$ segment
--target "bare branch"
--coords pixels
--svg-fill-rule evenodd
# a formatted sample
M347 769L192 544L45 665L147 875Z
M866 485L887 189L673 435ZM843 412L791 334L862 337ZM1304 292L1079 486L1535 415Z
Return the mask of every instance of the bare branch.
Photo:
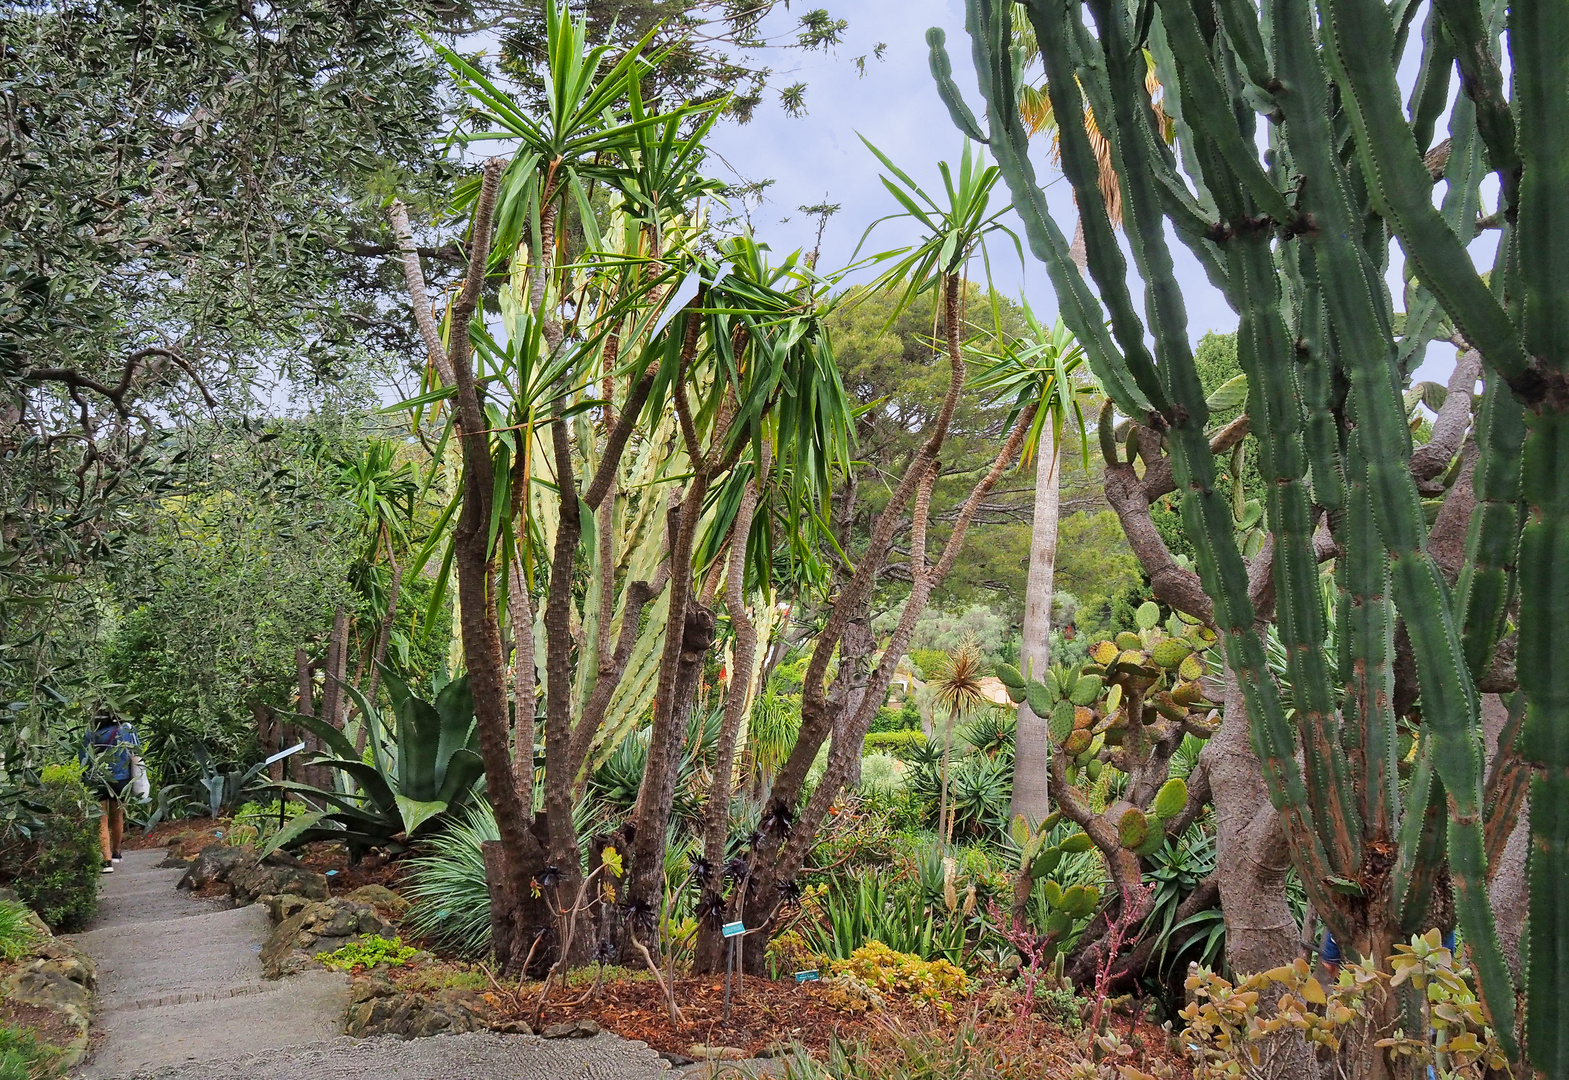
M445 385L455 385L455 378L429 301L418 250L414 246L406 206L400 199L393 201L389 214L396 238L405 280L419 333L426 348L428 360Z

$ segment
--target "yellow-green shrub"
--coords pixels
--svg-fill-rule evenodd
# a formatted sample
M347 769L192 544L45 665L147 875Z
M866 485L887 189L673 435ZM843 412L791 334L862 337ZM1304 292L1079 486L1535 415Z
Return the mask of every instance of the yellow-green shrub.
M855 950L847 960L835 961L829 967L833 975L849 975L879 992L906 994L950 1012L954 1002L967 996L969 989L966 972L944 959L924 960L912 954L895 951L881 942L874 940Z

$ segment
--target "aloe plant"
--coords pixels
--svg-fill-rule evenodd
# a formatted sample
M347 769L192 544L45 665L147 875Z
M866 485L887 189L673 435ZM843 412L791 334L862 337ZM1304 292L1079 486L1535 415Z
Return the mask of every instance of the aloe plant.
M393 703L393 723L389 732L382 716L352 687L346 687L361 715L369 743L366 758L356 754L353 740L321 719L296 715L291 721L320 737L336 756L320 755L313 762L344 775L347 791L331 791L297 783L284 783L278 786L301 795L318 808L291 821L269 844L270 849L295 846L317 840L343 840L357 857L372 846L396 853L405 851L416 837L429 833L449 815L468 806L484 768L477 751L473 700L466 675L449 681L428 701L414 695L399 677L386 670L383 675Z
M1129 447L1129 456L1170 463L1207 608L1244 695L1252 738L1305 888L1340 942L1380 964L1398 935L1425 927L1435 881L1445 866L1487 1013L1509 1055L1518 1058L1514 992L1486 891L1490 838L1510 833L1493 819L1519 800L1484 799L1478 685L1519 685L1529 703L1517 743L1499 749L1534 764L1527 1040L1532 1065L1546 1075L1569 1075L1569 922L1554 902L1569 867L1569 675L1553 654L1569 582L1569 471L1558 466L1569 427L1569 207L1561 194L1569 160L1563 89L1569 82L1569 8L1550 0L1522 0L1507 7L1508 95L1499 62L1506 7L1497 0L1443 0L1430 5L1409 113L1395 75L1420 4L1366 0L1123 3L1070 0L1025 3L1057 116L1091 110L1116 162L1127 242L1146 295L1141 318L1099 184L1095 157L1078 124L1061 127L1061 164L1074 189L1096 294L1076 270L1035 175L1019 113L1012 2L966 0L967 26L986 114L986 131L959 95L941 30L928 32L933 72L955 125L989 145L1072 330L1113 403L1157 449ZM1249 381L1248 427L1258 438L1278 630L1297 719L1290 723L1269 668L1233 514L1215 487L1215 462L1169 236L1179 238L1240 315L1238 358ZM1401 391L1430 340L1444 331L1484 364L1469 538L1453 588L1429 545L1421 490L1449 467L1459 441L1416 455ZM1408 632L1421 734L1414 785L1404 798L1396 779L1396 618ZM1327 522L1334 545L1343 644L1327 649L1314 532ZM1399 239L1413 277L1402 323L1384 281L1390 234ZM1477 230L1501 228L1496 263L1483 275L1466 250ZM1158 137L1149 88L1152 72L1177 135L1175 150ZM1498 213L1481 216L1480 182L1489 171L1501 179ZM1518 660L1498 648L1518 603ZM1449 141L1432 148L1436 123L1448 115ZM1448 102L1455 67L1466 93Z

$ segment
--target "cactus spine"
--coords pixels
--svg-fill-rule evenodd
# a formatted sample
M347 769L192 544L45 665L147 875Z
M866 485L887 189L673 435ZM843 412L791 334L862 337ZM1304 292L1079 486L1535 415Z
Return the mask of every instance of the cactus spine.
M957 92L941 31L929 32L933 73L955 123L991 145L1036 255L1047 265L1063 311L1117 409L1136 423L1128 455L1169 452L1198 569L1229 663L1244 689L1251 731L1300 873L1317 908L1344 944L1378 953L1392 926L1419 927L1444 861L1490 1021L1515 1056L1514 992L1486 896L1487 851L1519 799L1483 797L1478 690L1518 600L1517 681L1528 702L1517 748L1538 771L1532 782L1532 894L1528 1031L1531 1064L1546 1075L1569 1075L1569 912L1553 896L1569 876L1569 674L1555 630L1569 623L1569 199L1569 6L1558 0L1516 0L1507 7L1512 96L1506 99L1495 35L1505 12L1499 0L1435 0L1409 119L1394 72L1414 5L1361 0L1243 2L1155 0L1131 10L1115 0L1033 0L1023 5L1036 33L1055 115L1079 116L1088 100L1120 178L1128 247L1146 291L1140 319L1085 135L1075 123L1060 126L1062 169L1073 185L1098 301L1073 267L1027 155L1011 47L1014 6L1002 0L967 0L967 26L986 113L984 131ZM1278 629L1292 691L1293 725L1268 670L1231 509L1217 491L1204 402L1165 228L1167 221L1239 312L1238 356L1249 381L1248 413L1266 481ZM1445 317L1485 362L1466 562L1452 590L1432 552L1414 464L1401 383ZM1405 624L1420 692L1421 747L1415 781L1403 806L1396 779L1395 618ZM1499 173L1505 226L1491 278L1485 282L1468 257L1485 170ZM1422 155L1447 104L1451 66L1458 64L1467 93L1450 109L1446 198L1437 208ZM1327 523L1335 539L1340 653L1329 656L1313 533ZM1142 715L1187 704L1181 683L1164 699L1131 692L1123 723L1103 732L1122 754L1143 752ZM1383 273L1392 232L1418 278L1399 336ZM1156 135L1144 57L1152 55L1179 138L1174 152ZM1118 640L1091 652L1110 680L1141 647ZM1145 811L1136 799L1111 829L1085 829L1135 839ZM1254 123L1267 116L1270 161L1260 163ZM1372 858L1393 841L1398 853L1392 868ZM1100 438L1109 461L1117 450L1104 422ZM1152 670L1183 662L1167 648ZM1337 154L1349 132L1354 155Z

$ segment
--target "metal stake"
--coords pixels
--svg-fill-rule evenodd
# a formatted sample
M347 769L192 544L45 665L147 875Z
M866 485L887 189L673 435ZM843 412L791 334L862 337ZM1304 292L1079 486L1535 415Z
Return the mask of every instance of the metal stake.
M723 1022L728 1023L730 1016L732 975L735 965L736 945L737 937L731 937L728 942L726 978L725 983L725 996Z

